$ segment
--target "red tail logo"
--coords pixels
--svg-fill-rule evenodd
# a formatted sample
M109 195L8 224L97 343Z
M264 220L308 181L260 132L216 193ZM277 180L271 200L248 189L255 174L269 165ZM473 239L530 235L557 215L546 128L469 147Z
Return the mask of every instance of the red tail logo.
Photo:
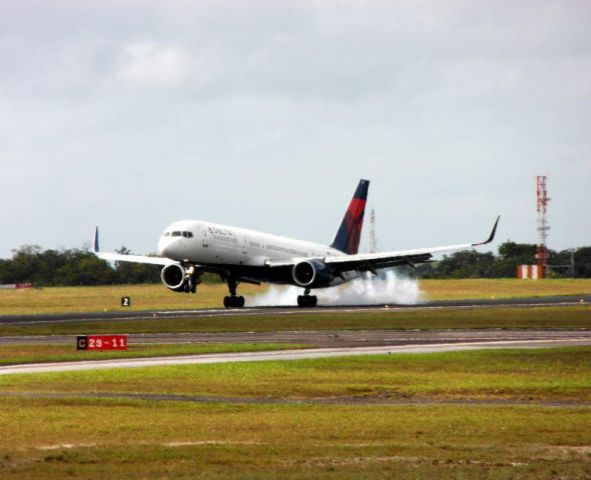
M331 247L348 254L356 254L358 251L363 223L364 215L369 184L369 180L360 180L354 195L350 203L336 235L331 245Z

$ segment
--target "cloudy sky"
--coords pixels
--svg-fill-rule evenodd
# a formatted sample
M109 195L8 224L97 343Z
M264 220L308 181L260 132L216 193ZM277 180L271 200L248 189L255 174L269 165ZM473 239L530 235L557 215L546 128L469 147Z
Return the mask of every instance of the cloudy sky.
M188 218L207 220L329 243L359 178L371 179L370 204L376 209L378 241L381 250L421 247L478 240L486 236L497 212L503 215L498 241L536 242L535 175L548 174L551 197L549 247L559 249L591 244L591 3L587 1L348 1L248 2L200 1L4 1L0 3L0 257L10 257L11 250L27 243L49 247L82 247L98 224L106 251L125 245L137 253L153 252L162 229L174 220Z

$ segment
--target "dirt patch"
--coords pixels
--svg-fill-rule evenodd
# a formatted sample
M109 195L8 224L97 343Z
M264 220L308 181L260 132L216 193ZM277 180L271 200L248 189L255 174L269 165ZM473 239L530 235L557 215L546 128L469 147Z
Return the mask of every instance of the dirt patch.
M84 399L110 399L206 403L266 404L313 404L357 405L380 406L416 406L425 405L460 406L464 405L483 406L535 406L569 408L591 407L591 402L527 400L499 399L471 399L455 398L451 399L439 398L418 398L414 397L402 398L397 397L393 398L387 395L372 395L303 399L275 398L253 398L210 396L200 396L165 394L113 393L88 393L82 392L60 393L14 392L1 392L0 397L56 398L63 399L75 398Z

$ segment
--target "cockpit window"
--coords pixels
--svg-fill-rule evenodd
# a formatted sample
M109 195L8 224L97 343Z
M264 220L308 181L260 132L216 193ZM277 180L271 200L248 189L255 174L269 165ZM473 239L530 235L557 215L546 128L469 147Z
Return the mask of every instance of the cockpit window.
M194 236L193 232L187 231L168 231L163 234L163 237L169 237L167 236L176 237L181 237L190 238L194 237Z
M192 232L188 231L175 231L171 232L166 232L164 236L180 237L191 238L194 236Z

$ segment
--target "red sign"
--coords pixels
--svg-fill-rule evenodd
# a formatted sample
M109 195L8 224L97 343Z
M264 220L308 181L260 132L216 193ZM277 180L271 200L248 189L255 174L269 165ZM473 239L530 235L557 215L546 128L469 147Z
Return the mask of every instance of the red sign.
M15 283L13 284L1 284L0 287L2 289L18 289L29 288L33 288L33 284L31 283Z
M127 335L89 335L87 336L79 336L77 339L77 350L127 350Z

